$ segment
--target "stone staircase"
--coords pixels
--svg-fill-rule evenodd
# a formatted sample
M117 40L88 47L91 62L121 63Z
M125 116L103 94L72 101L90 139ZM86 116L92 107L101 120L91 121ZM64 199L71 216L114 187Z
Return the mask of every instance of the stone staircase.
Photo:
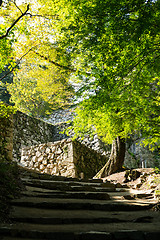
M56 240L102 240L131 239L140 240L159 239L160 233L160 213L151 211L151 209L155 203L152 194L129 189L118 185L117 186L109 182L103 182L102 180L94 179L86 181L78 179L47 175L31 172L24 170L20 173L24 188L20 197L12 201L12 210L10 216L10 223L0 225L0 239L9 240L53 239Z

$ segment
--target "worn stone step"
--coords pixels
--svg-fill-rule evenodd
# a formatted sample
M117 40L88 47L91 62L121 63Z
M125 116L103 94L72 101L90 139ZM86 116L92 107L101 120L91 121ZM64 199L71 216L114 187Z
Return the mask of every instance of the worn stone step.
M13 226L14 227L0 227L0 236L4 237L5 235L5 239L8 239L8 236L13 238L17 240L20 238L21 239L45 239L64 240L75 240L75 236L74 232L64 232L52 231L52 227L50 224L50 229L46 228L49 230L45 231L41 230L42 226L47 226L45 225L40 225L36 226L31 229L29 229L33 227L32 226L29 226L27 230L27 225L26 227L24 223L24 229L21 225L17 225L17 228ZM35 227L36 227L38 228L36 229ZM4 239L3 237L2 239Z
M130 200L130 201L125 200L117 201L113 201L109 200L105 201L88 199L66 199L50 198L46 198L22 197L24 198L14 200L12 201L12 205L17 206L22 206L38 208L55 209L82 209L108 211L133 211L146 209L150 209L153 205L153 204L145 202Z
M48 209L50 210L44 209L29 208L21 207L14 207L11 214L10 219L13 222L29 223L44 224L73 224L84 223L82 224L89 223L111 223L126 222L130 222L128 221L134 222L135 218L128 217L130 218L126 220L126 215L125 218L122 214L120 215L114 215L114 213L103 212L99 211L92 211L84 210L86 211L80 210L81 211L75 210L68 211L66 210L56 210Z
M58 193L62 194L68 192L76 192L76 189L77 188L73 188L75 187L67 189L63 188L59 189L57 185L55 190L55 188L45 188L42 186L35 186L31 184L32 185L29 185L25 186L25 190L28 192L43 193L48 194L55 193L59 194ZM100 192L104 193L117 192L125 192L127 191L128 193L128 189L121 189L105 188L98 188L98 187L93 189L87 188L82 188L78 187L78 191L77 192ZM87 190L89 189L90 191ZM82 191L79 191L80 190ZM91 191L92 190L94 191Z
M100 187L84 186L75 186L63 185L49 184L51 185L47 184L35 183L28 182L27 181L26 186L30 186L35 187L43 188L51 190L69 191L86 191L95 192L99 191L104 192L112 192L117 190L114 188L106 188L106 187L104 188Z
M58 192L52 193L41 193L25 191L21 193L23 194L21 195L28 197L35 197L52 198L63 198L80 199L88 199L105 200L110 200L110 198L109 194L102 192L62 192L56 193Z
M15 237L23 238L34 238L32 239L38 238L42 239L73 240L85 240L83 239L89 240L93 238L84 238L88 232L98 232L99 234L96 234L98 240L100 238L100 233L108 233L114 237L110 239L124 239L122 240L129 239L134 239L143 240L143 239L144 235L148 238L144 238L145 240L156 239L158 240L160 238L153 238L151 236L158 237L159 231L159 224L152 225L151 228L148 223L141 224L133 223L126 223L94 224L77 224L71 225L73 224L55 225L46 225L38 224L16 223L18 224L6 225L0 227L0 235L3 236ZM140 231L143 235L134 235L134 237L131 237L136 230L137 234ZM152 235L148 233L154 233ZM92 234L94 238L96 236ZM83 238L79 237L83 235ZM150 239L148 237L149 235Z
M132 230L120 230L122 231L117 231L113 233L96 231L92 231L79 233L70 234L66 234L62 235L64 236L66 240L98 240L96 239L105 240L151 240L149 239L155 240L159 240L160 232L147 232ZM34 240L44 240L44 238L28 238L11 237L7 236L0 239L7 240ZM48 239L46 235L45 239L51 240L49 239L60 240L62 239L60 234L57 233L57 234L52 235L52 237L51 237L51 233L49 238Z
M123 221L123 220L134 221L132 222L138 221L140 221L136 219L141 219L141 221L144 221L149 220L149 221L154 218L155 219L159 218L160 221L160 216L159 212L147 211L136 211L132 212L122 211L118 212L112 211L108 211L88 210L70 210L46 209L42 209L30 207L25 207L13 206L12 209L11 213L11 217L24 218L22 217L27 218L31 217L36 218L42 218L42 217L46 218L46 217L50 218L54 217L57 218L104 218L117 218Z
M149 199L153 201L154 202L155 200L153 194L137 194L126 192L116 192L118 191L110 192L84 192L80 191L80 192L59 191L57 190L49 192L48 193L46 189L46 192L42 191L23 191L22 194L23 196L28 197L34 197L53 198L62 198L81 199L87 199L106 200L121 200L126 199L130 200L137 199Z
M102 183L107 180L102 181L104 180L101 179L82 179L69 177L53 175L48 174L40 173L34 170L31 170L27 168L25 168L21 166L19 166L20 174L21 177L24 178L35 179L48 180L61 181L66 182L64 181L75 182L80 182L97 183Z
M53 189L68 190L73 190L77 189L78 191L82 191L86 190L91 191L96 191L96 188L102 188L107 190L111 189L113 190L115 189L115 185L109 182L103 183L98 183L80 182L76 182L58 181L44 180L34 179L30 179L22 178L22 182L23 181L25 185L30 186L39 187L49 189Z
M116 218L110 218L106 217L96 218L76 218L66 218L44 217L36 217L38 218L32 217L11 217L10 219L12 222L21 223L45 224L55 224L53 225L60 224L96 224L103 223L101 224L108 223L116 223L129 222L129 220L120 219Z
M95 186L108 187L115 188L115 184L112 183L108 181L104 182L94 181L94 179L91 181L71 181L65 180L67 181L56 180L46 179L42 179L26 178L22 178L20 179L24 182L34 182L32 183L36 182L47 183L51 184L49 183L55 184L53 183L58 184L62 184L66 185L67 184L75 186L77 185L86 186L84 185L90 186L97 187Z
M41 238L42 239L38 238L28 238L24 237L26 238L22 237L23 238L19 237L15 237L7 236L3 236L2 238L2 235L0 239L3 240L34 240L32 239L37 240L45 240ZM49 239L48 238L48 240L49 240Z

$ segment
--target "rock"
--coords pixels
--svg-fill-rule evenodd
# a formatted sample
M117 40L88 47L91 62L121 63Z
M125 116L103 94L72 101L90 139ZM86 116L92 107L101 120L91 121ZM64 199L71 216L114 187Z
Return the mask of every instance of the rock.
M34 163L37 162L37 156L33 156L32 159L32 160Z
M51 149L50 148L46 148L46 151L45 151L48 155L51 151Z
M42 155L36 160L40 163L43 161L43 155Z
M28 167L29 163L30 162L25 162L24 165L26 167Z
M36 157L39 158L40 157L42 153L39 151L36 152Z
M40 170L44 170L45 168L45 167L42 163L40 166Z
M30 162L28 166L31 168L35 165L34 164L33 162Z
M62 152L61 148L58 148L57 152L56 150L56 154L58 154L58 155L62 153Z
M46 168L44 171L44 173L49 174L51 173L50 170L51 169Z
M51 175L54 175L58 173L58 168L56 167L54 167L51 172Z
M153 189L157 187L157 184L155 183L151 183L150 186L151 189Z
M125 174L124 178L125 176L125 181L123 182L127 182L130 181L135 180L140 177L141 173L138 171L134 169L130 169L132 170L126 170Z
M42 154L45 150L44 144L41 144L39 148L39 149Z
M50 153L47 158L50 160L50 159L54 159L54 153Z
M66 138L66 143L71 143L72 141L69 137L67 140Z
M115 186L117 188L122 188L123 187L120 183L116 183Z
M142 183L139 183L135 185L135 188L138 189L142 186Z
M125 195L121 198L127 200L131 200L135 199L134 195Z
M48 164L47 160L43 160L42 163L42 164L46 166Z
M53 154L54 153L56 149L56 147L55 146L51 146L51 150Z
M53 142L48 142L47 145L49 148L53 145Z
M38 168L40 165L41 164L37 162L34 164L34 168Z
M28 157L23 155L22 154L21 161L21 162L24 161L28 160Z
M71 164L65 167L67 167L67 170L71 170L76 168L75 167L73 164Z
M48 163L47 168L52 169L54 168L54 164L49 164Z

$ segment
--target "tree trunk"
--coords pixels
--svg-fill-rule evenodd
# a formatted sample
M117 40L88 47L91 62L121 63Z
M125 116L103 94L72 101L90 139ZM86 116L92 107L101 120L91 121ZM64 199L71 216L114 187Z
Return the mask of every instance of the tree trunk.
M120 138L121 137L118 137L113 141L112 146L110 157L109 159L102 169L96 174L94 178L103 178L116 172L122 169L122 166L124 162L125 152L125 140Z

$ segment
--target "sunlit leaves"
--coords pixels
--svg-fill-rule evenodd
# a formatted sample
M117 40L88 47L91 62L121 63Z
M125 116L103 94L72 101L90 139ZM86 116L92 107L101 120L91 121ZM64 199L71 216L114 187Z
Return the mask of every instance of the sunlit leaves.
M34 61L36 59L27 59L27 62L23 62L20 69L17 74L14 78L13 84L8 85L8 89L12 96L11 98L14 103L18 109L22 111L37 117L44 116L51 113L52 110L55 109L67 106L72 95L72 91L71 91L67 82L67 76L66 72L61 71L57 67L42 60Z
M115 137L119 136L126 139L130 134L140 132L145 138L145 144L150 143L151 145L158 142L159 102L160 52L160 37L159 33L160 19L160 1L154 1L136 0L124 1L95 0L89 1L83 0L79 1L75 0L38 0L36 1L30 1L30 11L15 28L13 32L17 38L14 44L16 58L20 60L23 55L25 61L21 63L21 68L15 79L15 85L20 78L21 93L28 95L30 100L33 98L43 102L48 102L48 104L63 105L63 100L68 98L70 94L68 90L68 81L70 77L72 81L80 84L77 96L84 100L77 110L77 116L74 121L74 129L77 134L93 133L97 132L105 141L110 143ZM14 10L11 15L12 19L20 13L18 8L13 3L7 10L9 12L12 6ZM29 84L22 87L28 88L26 92L21 89L23 84ZM9 19L7 16L5 25L9 23ZM24 10L25 4L19 7Z
M91 1L80 1L78 5L76 1L59 0L61 1L54 1L55 7L55 11L60 19L56 22L57 36L60 46L65 48L70 47L74 65L79 69L78 74L83 86L78 93L84 97L84 93L89 92L89 96L81 104L77 111L77 116L74 121L74 128L77 134L93 131L98 133L106 142L111 142L115 137L120 136L124 138L128 137L131 133L140 132L145 136L149 136L150 142L146 140L151 146L156 139L158 134L159 110L158 108L159 94L158 82L153 80L160 77L160 39L158 23L159 23L159 1L115 1L101 1L97 0ZM86 84L85 73L89 73L86 78L93 84Z
M24 112L37 116L48 114L54 109L68 106L70 100L72 96L72 88L68 82L70 73L70 59L69 54L67 51L60 48L56 44L54 25L55 20L57 17L53 11L53 1L48 1L48 5L43 1L39 2L30 0L24 2L12 1L8 1L5 5L3 3L1 15L3 22L2 35L6 32L7 28L25 11L29 2L29 9L19 22L16 23L13 29L12 29L4 40L5 43L10 40L11 44L9 46L7 52L7 43L3 48L5 52L5 56L1 50L1 52L5 58L3 56L2 62L4 67L9 62L11 67L11 71L16 70L13 84L7 86L12 96L12 101L15 103L16 107ZM13 49L14 55L9 54L10 48ZM10 63L9 55L12 57L14 64ZM14 68L17 63L20 68Z
M4 104L1 100L0 103L0 118L8 118L11 114L15 113L16 109L14 107Z

